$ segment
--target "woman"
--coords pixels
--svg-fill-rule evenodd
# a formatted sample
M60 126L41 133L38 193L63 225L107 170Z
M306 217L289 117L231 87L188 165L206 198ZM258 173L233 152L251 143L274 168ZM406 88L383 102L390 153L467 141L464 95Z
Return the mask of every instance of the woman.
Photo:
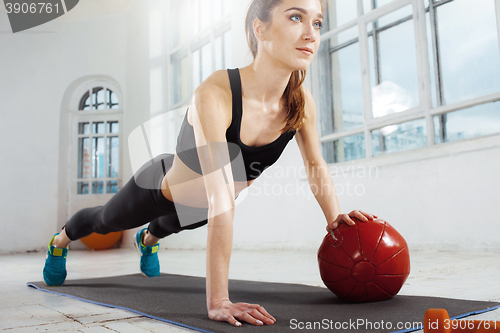
M311 94L302 84L305 74L320 44L320 31L324 9L324 0L253 0L247 14L246 25L247 38L255 61L241 69L215 72L196 89L180 132L176 155L160 155L137 173L105 206L85 209L78 212L70 219L60 234L56 234L50 242L44 272L44 280L49 285L61 285L66 277L65 260L69 243L93 232L103 233L133 228L150 222L149 227L140 231L134 239L141 256L141 271L148 276L159 276L158 240L170 234L208 224L206 282L208 318L219 321L226 321L235 326L241 326L240 320L256 325L274 324L275 320L261 305L230 302L228 291L228 274L232 243L232 225L236 196L245 188L251 185L264 169L276 161L290 139L295 136L303 158L311 188L323 189L314 195L326 216L327 230L336 229L341 222L354 226L353 216L364 222L377 216L355 210L348 214L341 214L333 183L325 162L320 153L316 122L316 110ZM238 156L242 157L244 168L237 164Z

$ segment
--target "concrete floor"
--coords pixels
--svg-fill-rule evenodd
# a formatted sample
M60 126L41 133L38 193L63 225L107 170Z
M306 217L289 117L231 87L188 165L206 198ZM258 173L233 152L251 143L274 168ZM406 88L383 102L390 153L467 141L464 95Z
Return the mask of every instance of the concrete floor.
M100 306L69 298L38 291L25 285L27 281L41 281L45 253L25 253L0 256L1 269L0 276L2 283L0 287L0 329L9 332L47 332L51 331L96 333L103 332L184 332L188 331L126 311ZM411 295L423 295L476 300L500 301L500 253L488 253L456 252L435 248L428 248L411 251L412 272L400 294ZM231 262L230 278L278 282L301 283L316 286L323 286L318 271L315 251L281 251L263 252L233 251ZM89 278L138 273L138 258L134 249L115 249L103 251L69 251L67 267L69 279ZM205 274L205 251L194 251L162 249L160 253L162 272L200 276ZM479 315L474 318L500 321L500 309Z

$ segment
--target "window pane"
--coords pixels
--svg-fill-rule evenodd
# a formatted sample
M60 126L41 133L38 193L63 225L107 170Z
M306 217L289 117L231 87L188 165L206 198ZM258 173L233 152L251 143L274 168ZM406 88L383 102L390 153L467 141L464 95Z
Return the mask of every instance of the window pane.
M231 10L231 1L229 0L224 0L224 15L229 14Z
M354 27L348 29L336 35L331 38L331 45L329 46L333 47L354 39L357 39L359 34L358 26L354 26Z
M215 52L215 66L216 66L215 70L218 70L223 69L223 60L222 56L223 52L222 45L222 36L220 36L216 38L214 42Z
M107 184L107 188L106 192L109 193L117 193L118 191L118 182L116 181L108 181Z
M193 89L196 89L200 84L200 50L198 49L192 53L193 65Z
M496 18L494 0L480 0L474 1L456 0L441 6L437 7L439 42L440 57L442 68L441 74L443 87L444 103L446 105L497 92L500 90L500 59Z
M117 95L112 91L111 90L107 90L108 93L107 100L108 105L108 109L118 109L119 107Z
M79 123L78 128L78 134L90 134L90 125L87 121L86 123Z
M189 82L188 73L188 64L187 51L184 49L171 56L172 78L173 83L171 86L173 99L173 104L176 104L188 98L188 86Z
M104 122L94 122L93 125L93 133L96 134L103 134L104 132Z
M99 110L104 109L104 105L105 101L104 97L104 91L102 87L95 87L97 88L93 88L92 101L93 109L95 110Z
M397 112L404 111L419 105L418 81L416 63L416 56L413 24L413 20L409 20L389 29L383 31L378 35L379 43L379 77L372 81L372 85L378 83L372 89L372 100L373 116L378 117ZM370 67L372 67L374 75L377 76L376 66L377 62L375 58L374 47L369 47L370 57ZM373 43L375 38L371 37L368 42Z
M357 18L357 1L349 0L330 0L328 4L329 13L328 22L329 28L330 30L337 27Z
M366 156L365 149L365 145L364 134L359 134L328 142L322 144L323 154L324 158L327 163L335 163L353 160L363 158Z
M171 20L172 24L170 29L171 33L172 48L176 47L182 43L184 43L189 40L190 34L194 32L196 33L199 30L193 31L190 29L185 28L185 23L191 21L190 25L194 28L195 23L196 25L198 19L190 9L190 1L185 0L183 1L178 1L175 9L172 13L172 18Z
M119 123L117 122L109 122L107 123L108 127L108 133L119 133Z
M372 9L372 0L363 0L363 13L365 14L371 11Z
M213 0L214 22L215 22L221 18L222 16L222 0Z
M92 159L92 174L93 178L104 178L104 138L102 137L97 137L92 139L92 148L93 152Z
M107 139L108 161L108 173L107 177L113 178L117 178L119 175L119 138L117 137L108 137Z
M78 178L89 178L91 174L91 159L90 142L90 138L78 138L78 169L77 174Z
M102 194L104 189L104 187L103 182L92 182L92 194Z
M199 13L199 0L191 0L191 10L188 11L188 16L189 14L193 15L189 17L193 18L189 21L192 25L193 30L192 35L193 36L198 34L200 29L199 26L200 28L199 20L200 22ZM203 0L201 1L205 1L207 0Z
M375 8L379 8L395 0L363 0L363 13L365 13L365 14L371 11L372 9L372 1L375 1Z
M412 15L412 7L413 6L409 5L394 11L378 19L378 27L380 28L406 17Z
M212 72L212 62L211 47L211 43L206 43L202 48L202 83Z
M208 28L211 23L210 20L211 14L210 7L210 0L200 0L199 2L200 10L201 18L200 16L201 30L203 31L207 28Z
M500 101L478 105L473 107L448 113L443 116L443 121L440 121L441 116L434 116L435 132L435 142L439 143L471 138L483 135L498 133L500 132ZM443 122L444 124L444 128L443 135L440 135Z
M180 65L181 71L181 78L180 76L181 84L180 83L181 90L181 100L185 100L190 97L189 96L189 79L188 75L189 67L188 60L187 56L181 59L181 67Z
M99 89L97 93L97 109L100 110L101 110L105 109L105 90L103 89Z
M379 8L395 0L375 0L376 8Z
M88 194L89 192L89 183L87 182L78 182L77 185L77 194Z
M372 131L372 140L373 154L374 156L379 155L382 153L388 153L402 151L427 146L427 138L424 118L415 120L399 124L388 126Z
M355 43L330 54L330 59L329 70L325 67L325 72L331 74L323 76L322 80L331 81L320 85L323 91L322 95L329 100L322 101L322 135L326 135L338 131L346 130L357 127L362 126L364 122L363 109L363 98L359 49L359 43ZM328 48L328 42L325 42L323 47ZM333 119L331 114L333 109Z
M233 64L232 57L232 34L231 30L229 30L224 33L224 47L225 51L224 58L225 56L224 63L224 68L232 68L232 62Z

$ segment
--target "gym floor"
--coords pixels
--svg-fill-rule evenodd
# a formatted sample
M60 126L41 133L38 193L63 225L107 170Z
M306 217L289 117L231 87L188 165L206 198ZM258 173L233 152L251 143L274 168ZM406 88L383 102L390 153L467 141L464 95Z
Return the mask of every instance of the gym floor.
M41 280L45 253L39 252L0 256L2 267L0 271L0 328L9 332L45 332L49 331L97 333L114 332L189 332L190 330L182 329L126 311L101 306L28 288L25 282ZM427 248L419 250L411 250L412 273L399 294L412 295L422 295L475 300L500 301L500 253L478 252L459 252L436 248ZM260 251L252 252L234 250L231 260L230 278L291 283L300 283L318 286L323 286L318 271L315 251ZM70 251L68 257L68 279L90 278L139 273L138 257L134 249L114 249L103 251ZM200 276L205 275L205 251L194 251L161 249L160 256L162 272ZM500 321L500 309L473 317L476 319L483 319Z

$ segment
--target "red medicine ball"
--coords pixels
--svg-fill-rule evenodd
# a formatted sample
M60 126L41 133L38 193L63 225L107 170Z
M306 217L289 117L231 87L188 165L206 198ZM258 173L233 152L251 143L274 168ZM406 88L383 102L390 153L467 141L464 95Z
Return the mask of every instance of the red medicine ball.
M379 219L363 222L353 218L356 223L353 227L344 223L324 237L323 242L318 251L318 260L321 277L326 286L339 298L354 302L364 302L379 301L389 299L397 294L406 280L410 272L410 260L408 246L404 238L390 225L386 221Z

